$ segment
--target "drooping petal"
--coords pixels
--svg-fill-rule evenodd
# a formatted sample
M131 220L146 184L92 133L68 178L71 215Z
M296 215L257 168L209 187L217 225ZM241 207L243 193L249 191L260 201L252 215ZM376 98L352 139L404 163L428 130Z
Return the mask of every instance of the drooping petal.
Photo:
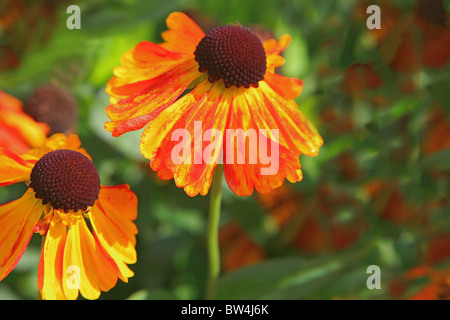
M160 149L168 149L161 145L165 140L170 140L172 131L177 128L174 126L184 117L188 114L188 112L203 100L211 85L207 81L203 81L194 89L167 108L151 121L142 133L140 144L140 148L141 152L147 159L154 160L157 153Z
M120 96L120 90L115 90L115 86L119 88L130 83L139 83L139 82L155 78L167 72L183 62L192 58L192 54L190 55L185 54L168 50L157 44L147 41L141 41L134 48L124 53L121 58L121 66L116 67L113 72L116 78L115 78L113 87L109 86L107 92L114 96Z
M303 81L299 79L295 78L287 77L279 75L274 73L268 72L265 76L264 80L272 89L286 100L290 100L294 99L300 95L303 89Z
M172 51L193 54L197 45L205 35L203 31L196 23L185 14L180 12L172 12L165 21L169 30L163 32L161 36L165 42L160 45L163 47Z
M129 277L133 276L133 272L126 265L135 263L137 258L135 249L137 229L135 224L131 222L137 218L137 198L127 185L121 185L112 187L102 187L100 193L99 198L94 206L92 207L90 216L94 234L103 248L114 261L120 271L119 276L121 280L127 282Z
M293 100L286 100L268 86L266 82L261 80L259 88L246 91L247 103L253 107L249 111L256 123L257 128L270 130L275 129L279 130L280 136L280 144L298 155L301 153L311 156L316 156L323 141L316 128L304 115Z
M298 157L292 152L280 145L274 144L279 151L278 163L274 162L269 166L260 163L254 164L245 163L243 164L225 164L224 169L225 179L230 189L238 196L248 196L252 194L254 190L260 193L267 193L273 189L280 187L284 182L285 179L293 183L301 181L303 177ZM266 168L270 174L263 173Z
M86 299L97 299L102 291L107 291L113 287L116 283L118 278L118 268L114 262L103 250L99 243L90 232L84 219L80 219L79 222L70 226L65 244L63 262L63 276L62 280L64 293L67 299L72 300L77 299L79 291Z
M162 36L165 42L159 45L151 42L145 41L139 43L132 49L124 53L121 60L121 66L114 68L114 75L107 84L106 92L110 95L110 105L105 109L111 121L105 124L106 130L112 132L113 136L118 136L126 132L140 129L180 96L195 79L202 77L194 58L195 47L204 35L203 31L188 17L182 12L173 12L167 19L168 30L163 32Z
M301 167L297 155L280 143L279 135L276 126L258 123L254 115L255 100L250 104L248 100L249 90L236 92L232 105L224 145L224 170L225 178L231 190L239 196L249 196L255 188L259 193L266 193L272 189L279 187L283 183L285 178L292 182L296 182L302 179Z
M226 163L236 168L232 169L225 165L226 177L234 177L229 186L239 195L250 195L254 187L260 192L266 192L281 185L285 178L293 182L301 180L302 176L298 159L300 153L315 155L322 141L314 127L301 112L281 97L266 84L261 83L260 88L232 88L221 91L220 82L212 85L206 79L192 91L180 99L149 123L141 138L141 153L151 161L151 166L163 178L169 179L173 177L177 186L183 188L188 195L193 196L200 194L205 195L209 190L214 170L221 154L213 153L215 157L206 161L212 149L220 149L226 159L228 152L244 154L246 163ZM235 133L241 130L246 134L249 130L256 133L256 145L252 144L252 150L247 144L247 150L237 150L237 144L231 149L223 149L228 129ZM268 173L271 169L267 162L272 150L279 152L279 158L270 158L277 161L278 171L273 177L261 173L261 168ZM180 163L174 163L173 152L181 143L186 143L189 156ZM206 131L216 128L221 134L221 142L214 145L207 136ZM266 138L271 134L271 130L279 130L279 140ZM180 143L180 135L173 136L177 129L184 130L186 135ZM256 160L252 163L248 163L250 153L256 154ZM266 141L266 149L259 148L258 141ZM263 151L265 159L258 158ZM164 128L159 131L152 128Z
M64 286L68 284L63 282L63 266L64 248L66 243L67 233L66 228L54 215L50 222L50 223L41 252L38 273L38 287L40 291L42 299L47 300L61 300L66 299L64 292Z
M33 234L33 228L38 221L44 209L39 200L35 198L35 194L30 188L20 199L9 202L0 206L0 281L8 275L17 264L22 256Z
M111 104L105 109L111 121L106 123L105 128L115 136L119 136L126 132L140 129L144 126L157 115L175 101L188 87L194 80L201 76L197 69L196 63L192 59L178 64L163 74L157 77L137 83L130 84L126 84L121 87L116 87L116 77L110 80L107 91L122 95L118 98L111 98Z
M29 180L32 168L34 164L33 161L29 161L25 160L17 155L5 149L1 150L0 148L0 187L3 186L17 183L22 182Z
M183 97L148 125L141 138L141 151L145 157L151 159L151 165L153 169L164 174L169 178L174 177L177 186L184 188L188 195L193 196L199 193L204 195L208 192L212 179L214 169L221 155L223 131L225 130L231 95L228 91L222 92L221 88L224 84L219 82L214 85L209 84L208 80L204 80L192 91ZM152 131L153 126L165 128L163 132ZM183 152L173 152L182 148Z
M226 90L222 92L221 87L224 85L219 82L210 89L206 96L187 116L182 125L184 130L189 133L190 140L186 141L191 151L190 161L184 162L179 165L172 168L177 186L182 187L188 195L193 196L198 194L205 195L208 193L213 177L214 171L218 163L222 163L223 147L223 138L227 123L232 97L232 92Z

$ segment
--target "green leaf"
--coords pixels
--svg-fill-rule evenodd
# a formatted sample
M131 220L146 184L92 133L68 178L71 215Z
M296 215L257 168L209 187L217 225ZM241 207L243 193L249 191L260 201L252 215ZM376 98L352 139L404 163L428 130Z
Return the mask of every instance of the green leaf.
M175 300L176 298L174 294L173 296L173 293L166 289L162 288L154 288L152 289L145 289L139 290L130 295L127 299L128 300Z
M243 268L226 275L219 282L217 299L298 299L307 298L309 294L326 284L345 269L353 259L345 259L341 256L339 257L329 257L321 258L316 260L303 258L282 258L271 260L255 265Z

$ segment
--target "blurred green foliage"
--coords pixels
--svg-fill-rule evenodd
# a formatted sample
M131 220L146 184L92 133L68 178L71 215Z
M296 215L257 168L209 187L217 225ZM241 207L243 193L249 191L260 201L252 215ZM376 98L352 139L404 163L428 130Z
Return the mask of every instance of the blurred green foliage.
M77 132L99 170L103 185L128 183L139 198L137 263L131 266L136 275L126 284L120 282L109 292L101 294L101 299L202 299L204 290L206 269L205 236L208 197L190 198L171 181L161 182L148 168L148 162L138 153L139 131L113 139L103 126L107 118L104 110L110 101L104 90L114 67L119 65L121 55L143 39L160 43L165 19L173 11L183 11L190 14L206 30L214 26L238 22L248 26L262 28L277 38L286 32L292 36L292 42L284 54L286 62L279 72L304 80L304 91L297 100L301 109L316 126L324 139L324 145L316 158L301 157L304 181L293 185L286 183L287 191L268 198L258 195L239 199L224 186L221 224L225 227L231 223L238 225L239 235L248 245L233 255L223 239L223 275L219 284L218 299L401 299L410 297L433 282L433 278L402 279L408 271L429 261L430 248L435 239L444 239L438 253L444 256L431 268L448 271L450 254L449 159L449 89L450 70L447 62L434 66L412 61L408 70L397 68L390 56L400 55L396 61L409 62L411 52L425 52L434 49L421 40L403 52L400 44L402 23L413 16L417 1L392 1L399 15L393 15L388 1L381 1L382 27L383 35L367 29L365 7L380 1L278 0L260 0L256 1L220 0L161 1L153 0L75 1L81 7L81 30L68 30L66 24L68 2L59 1L57 5L44 5L47 1L6 1L0 11L4 18L5 13L21 9L8 31L0 29L0 45L13 55L0 75L0 88L22 100L38 85L57 83L69 89L78 101L80 110ZM40 242L36 235L17 267L0 285L0 299L33 299L37 296L36 279ZM369 290L366 285L368 265L380 265L382 283L381 290ZM24 190L19 185L0 189L1 203L19 197ZM296 206L287 208L289 219L281 224L274 213L291 202ZM407 26L406 30L419 39L424 34ZM233 257L233 269L226 267L227 253ZM253 255L252 250L258 253L251 266L244 263ZM433 135L435 126L445 126L441 134ZM436 108L441 112L433 122L430 118ZM344 230L342 237L333 238L336 230ZM446 39L439 50L448 50ZM447 17L449 10L448 1L444 3Z

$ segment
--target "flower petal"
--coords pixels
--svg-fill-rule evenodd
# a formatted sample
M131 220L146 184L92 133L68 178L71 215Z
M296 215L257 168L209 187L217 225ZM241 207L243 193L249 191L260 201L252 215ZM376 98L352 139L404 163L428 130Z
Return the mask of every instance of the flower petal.
M258 193L267 193L273 189L280 187L283 183L285 179L293 183L301 181L303 177L298 157L292 152L280 145L272 142L275 147L279 149L278 163L274 162L274 167L271 162L269 167L265 164L260 163L252 164L247 163L241 164L226 164L224 167L225 178L230 189L238 196L248 196L252 194L255 188ZM264 168L271 172L275 170L273 174L264 174ZM268 154L272 153L275 148L271 147L268 151Z
M201 102L204 98L210 87L209 81L205 80L200 83L197 87L187 94L168 107L150 122L143 132L141 137L140 146L141 153L148 159L153 161L159 149L162 148L162 143L166 140L170 140L171 132L176 128L175 125L184 117L188 114L188 112Z
M213 174L217 164L222 163L223 145L223 138L228 118L231 102L233 98L232 92L226 90L222 92L221 88L224 85L219 82L212 87L200 104L193 109L184 120L183 129L188 131L190 136L189 147L192 151L190 161L181 164L172 169L177 186L182 187L188 195L193 196L198 194L205 195L208 193L213 178Z
M42 248L38 271L38 287L41 293L42 300L62 300L67 298L64 294L63 271L63 265L64 249L66 242L67 234L66 227L53 216Z
M10 128L10 132L14 132L16 137L25 143L28 147L24 153L32 147L38 147L45 141L47 133L49 132L49 127L45 124L37 122L29 116L24 113L20 112L9 112L0 114L0 121L2 122L2 126L7 126ZM2 141L2 146L6 142L8 142L9 137L1 137ZM14 151L14 146L10 146L10 149Z
M15 127L11 127L0 120L0 149L6 149L18 154L22 154L27 153L30 148L30 145L24 141L23 136L19 129Z
M300 95L303 89L303 81L299 79L282 76L271 72L267 72L264 78L264 81L277 93L285 99L288 100L294 99Z
M28 161L5 149L1 150L0 148L0 187L3 186L17 183L22 182L29 180L32 168L34 164L32 160Z
M22 103L20 100L13 96L1 90L0 91L0 110L5 111L16 112L20 112L22 109Z
M284 64L285 60L284 58L280 56L280 53L286 49L289 44L291 40L291 35L283 35L278 42L274 39L266 40L263 44L266 54L267 64L267 68L268 72L274 72L275 67L279 67Z
M41 158L45 154L52 151L62 149L68 149L80 152L91 160L93 160L84 148L80 148L81 144L79 137L75 134L67 136L66 134L59 133L54 134L45 141L43 145L38 148L30 150L27 156L23 156L24 159L33 159L37 160Z
M10 95L0 90L0 146L8 149L13 152L20 154L26 153L31 147L36 147L43 143L50 128L46 124L37 122L31 117L22 111L22 105L21 101Z
M111 104L105 109L111 121L106 123L105 128L115 136L119 136L126 132L140 129L179 97L195 79L201 76L197 69L196 62L192 59L179 64L159 77L138 83L125 85L119 88L115 86L115 79L110 80L107 91L111 94L120 94L119 99L111 98ZM122 99L122 95L127 96Z
M275 129L279 130L280 136L280 144L289 149L298 155L301 153L311 156L316 156L323 141L316 128L304 115L298 108L296 104L293 100L286 100L268 86L265 81L261 81L259 88L246 91L247 103L253 107L249 110L256 123L257 128L271 130Z
M116 67L113 71L116 78L114 83L115 87L120 87L127 84L140 82L146 80L152 79L157 77L172 69L177 65L187 60L191 59L193 55L170 51L154 43L147 41L141 41L134 48L124 53L121 58L121 66ZM109 92L114 96L118 93L108 87Z
M169 50L173 51L193 54L197 45L205 35L199 26L185 14L180 12L172 12L165 21L169 30L163 32L161 36L165 42L161 46Z
M224 152L225 164L224 168L225 178L231 190L239 196L246 196L251 195L254 189L261 193L265 193L281 185L286 177L291 182L300 181L302 178L301 167L296 154L277 141L279 140L275 135L277 127L273 125L262 124L257 122L254 116L254 110L256 101L248 101L250 90L245 90L240 94L236 94L233 101L224 144ZM242 130L243 135L232 143L233 140L239 130ZM239 140L243 137L247 138L239 143ZM233 129L233 136L230 135ZM243 136L247 133L247 137ZM258 90L256 87L254 91Z
M22 256L33 234L33 229L43 211L43 207L38 199L35 198L35 194L30 188L20 199L4 204L0 206L0 281L8 275L17 264Z
M100 245L91 233L84 219L79 222L71 226L68 233L64 251L63 266L63 277L62 279L64 294L69 300L73 300L77 298L79 292L87 299L97 299L102 291L108 291L116 284L118 271L117 267L110 257L105 254Z
M136 225L131 221L136 219L137 215L137 198L127 185L122 185L113 187L102 187L100 193L99 198L95 205L92 207L90 216L94 233L103 248L115 262L118 267L120 272L119 277L127 283L128 277L133 276L133 272L126 265L136 262L136 252L135 247L137 230Z
M174 177L178 187L183 187L188 195L193 196L199 193L204 195L208 192L212 179L213 171L221 154L222 135L225 129L230 102L229 90L222 93L223 81L212 85L205 79L194 89L168 108L150 123L144 131L141 138L141 151L144 156L151 160L151 167L160 173L160 178L169 178ZM187 156L184 152L182 158L174 161L172 152L181 145L188 152ZM210 151L205 162L204 153L206 147ZM177 136L180 129L183 136ZM151 128L164 128L159 131ZM205 134L210 136L204 141Z

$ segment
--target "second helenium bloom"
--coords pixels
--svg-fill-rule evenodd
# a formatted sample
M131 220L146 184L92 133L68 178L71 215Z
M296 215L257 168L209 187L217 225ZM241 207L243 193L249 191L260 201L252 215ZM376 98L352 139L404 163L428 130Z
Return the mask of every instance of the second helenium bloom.
M115 68L106 90L110 97L110 105L105 109L110 119L104 127L115 136L145 127L141 137L140 146L141 153L150 160L150 166L164 179L174 178L176 185L183 188L188 195L207 194L211 185L214 171L218 164L223 164L225 178L231 190L239 196L251 195L254 190L263 193L280 186L285 178L294 183L303 179L299 160L300 154L316 156L323 142L315 127L299 110L294 100L302 91L303 84L301 80L276 74L274 70L285 62L280 54L290 43L290 35L282 36L279 41L272 39L263 42L247 27L236 25L228 25L215 28L205 34L196 23L183 13L173 12L166 21L169 30L162 32L163 44L142 41L122 56L121 66Z

